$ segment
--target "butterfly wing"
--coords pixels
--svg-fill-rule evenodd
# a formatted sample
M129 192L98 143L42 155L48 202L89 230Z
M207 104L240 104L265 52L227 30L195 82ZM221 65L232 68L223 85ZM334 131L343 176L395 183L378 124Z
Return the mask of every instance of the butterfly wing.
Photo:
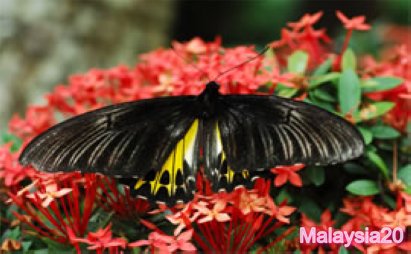
M157 200L173 203L177 199L185 200L193 193L194 183L194 175L197 168L198 140L199 121L195 119L196 109L195 96L181 96L139 101L113 105L77 116L54 126L31 141L26 147L20 157L20 162L24 165L31 164L38 169L50 172L79 170L83 172L96 172L126 178L135 183L131 186L137 194Z
M266 168L254 168L244 167L240 170L235 170L228 164L227 157L227 149L223 145L223 141L217 119L209 119L203 122L204 127L203 135L204 170L207 177L210 181L213 192L222 191L227 191L229 192L238 187L252 188L256 179L260 177L266 177L269 175L265 169ZM221 109L220 113L226 109Z
M345 120L327 111L306 103L274 96L242 95L227 95L220 97L218 104L218 114L217 118L219 135L221 135L222 145L229 167L238 173L244 169L251 170L263 168L269 168L279 165L287 165L301 163L308 165L324 165L338 163L358 157L363 153L364 143L361 135L355 127Z

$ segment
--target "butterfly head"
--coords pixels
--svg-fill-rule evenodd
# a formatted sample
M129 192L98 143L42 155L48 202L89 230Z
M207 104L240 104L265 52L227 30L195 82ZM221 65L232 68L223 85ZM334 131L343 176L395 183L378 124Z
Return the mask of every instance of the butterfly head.
M205 88L202 93L198 96L199 102L201 103L202 111L205 115L202 117L206 117L214 114L215 102L219 95L220 95L219 91L220 85L214 81L210 81L212 82L207 83Z
M204 89L209 90L214 90L218 91L220 87L220 85L214 81L210 81L210 82L206 84L206 88Z

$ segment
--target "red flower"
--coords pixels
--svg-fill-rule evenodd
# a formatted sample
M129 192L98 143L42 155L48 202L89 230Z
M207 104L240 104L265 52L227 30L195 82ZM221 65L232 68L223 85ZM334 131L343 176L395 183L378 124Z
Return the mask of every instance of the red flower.
M282 66L286 67L288 55L297 50L302 50L308 53L309 68L312 68L323 61L328 57L328 51L324 44L331 42L324 29L315 30L313 26L322 17L322 12L318 12L314 14L306 14L297 22L289 22L288 25L291 29L284 28L281 32L281 39L271 43L270 46L280 52L276 56L281 65Z
M96 187L102 191L97 193L97 199L98 203L101 207L107 211L114 212L119 216L123 218L130 218L128 219L138 218L148 213L150 209L150 206L147 200L142 199L133 197L130 192L130 188L127 186L121 186L123 192L119 191L119 187L117 182L113 179L109 177L101 175L96 175Z
M85 243L89 245L86 249L92 250L96 250L96 254L103 254L105 249L109 249L109 253L118 253L118 248L125 249L127 245L127 241L122 238L112 238L111 225L110 223L106 228L100 229L95 232L90 232L87 234L87 238L81 238L73 237L72 232L71 233L71 239L70 239L72 243Z
M295 22L288 22L288 26L291 27L296 30L299 30L303 28L310 27L317 23L320 18L322 17L323 13L324 12L320 11L313 14L305 14L299 21Z
M44 192L38 191L40 192L32 193L27 195L28 198L34 199L38 197L43 200L42 205L42 206L46 208L50 205L50 203L54 201L54 199L59 198L71 192L73 190L70 188L64 188L58 189L57 184L50 184L46 186L45 185L45 190Z
M302 214L301 223L301 227L304 227L306 232L310 232L311 228L315 228L317 230L327 231L329 227L333 228L335 221L332 220L332 216L330 211L326 208L321 215L320 219L320 223L317 223L310 219L303 213ZM321 245L313 243L309 243L311 244L304 244L301 246L302 250L309 253L314 250L318 248L318 252L320 253L324 253L324 249ZM329 244L329 246L333 251L332 253L336 252L337 254L338 252L338 248L340 247L335 244Z
M201 201L194 205L193 208L197 210L198 211L194 214L197 215L202 216L199 220L198 218L198 223L203 223L208 222L214 220L221 222L229 221L230 220L230 216L226 213L224 211L226 207L226 202L221 200L218 200L214 205L212 209L208 208L208 203Z
M53 112L51 108L46 106L32 106L28 108L25 119L21 119L18 115L14 115L9 124L10 131L20 138L25 139L39 134L44 131L50 127L54 124L54 119Z
M178 225L176 229L174 230L174 234L175 236L180 234L182 230L188 226L200 216L200 213L197 213L193 214L193 204L194 200L188 204L181 210L175 213L166 215L166 219L175 225Z
M193 229L186 231L175 237L166 235L161 233L155 232L150 233L148 240L139 240L135 242L129 244L129 247L133 247L150 246L151 250L151 253L158 251L161 253L174 253L179 250L186 252L192 252L196 251L196 247L190 242L193 234Z
M302 164L295 164L297 165L289 166L279 166L272 169L271 170L272 173L277 174L277 175L274 180L274 185L277 187L284 185L289 180L291 184L298 187L302 187L302 182L301 178L296 172L300 170L306 166Z
M364 23L365 21L365 16L360 16L354 17L350 19L345 16L341 11L336 11L336 14L337 16L344 25L344 27L348 30L361 30L363 31L368 30L372 27L369 25Z
M0 179L3 178L5 186L17 186L25 178L29 175L33 173L33 170L29 168L23 167L17 162L17 154L11 154L10 149L12 144L6 144L0 148Z
M395 107L383 117L385 122L386 122L395 128L405 133L406 131L407 125L411 120L411 55L408 54L408 48L404 45L403 45L387 51L388 55L386 59L378 63L371 57L365 58L363 64L366 69L365 77L384 76L391 76L403 78L403 83L395 88L389 90L367 93L366 96L377 101L391 101L395 103Z
M60 174L61 178L55 181L50 181L50 177L43 181L40 177L34 180L30 187L34 186L38 189L40 193L46 193L42 199L36 192L34 195L26 193L30 188L24 188L17 195L10 192L8 193L12 202L25 214L14 212L14 215L20 220L36 231L40 235L61 243L66 243L70 242L69 229L77 235L84 235L87 229L88 223L94 209L96 194L95 179L94 175L87 175L82 177L80 173L74 173L70 174ZM57 190L62 186L69 186L71 191L66 190L67 193L58 193L60 197L57 202L51 202L55 198L49 196L52 192L47 193L46 189L49 184L54 185L58 182ZM30 216L30 220L26 219L26 215Z

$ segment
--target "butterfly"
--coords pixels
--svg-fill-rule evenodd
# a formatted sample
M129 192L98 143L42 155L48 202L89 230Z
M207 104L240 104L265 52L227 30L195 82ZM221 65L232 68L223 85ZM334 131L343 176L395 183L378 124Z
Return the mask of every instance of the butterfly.
M32 140L24 149L19 159L22 165L30 164L40 170L50 172L79 170L83 172L96 172L121 178L129 184L135 195L146 198L151 201L161 202L171 205L188 201L192 199L196 189L196 174L202 168L204 175L211 183L213 191L230 191L239 186L251 187L254 180L275 166L302 163L308 165L325 165L343 162L360 156L364 149L364 142L357 128L341 117L313 105L303 102L270 95L224 95L219 92L219 84L213 81L208 83L200 95L167 97L135 101L108 106L69 119L52 127Z

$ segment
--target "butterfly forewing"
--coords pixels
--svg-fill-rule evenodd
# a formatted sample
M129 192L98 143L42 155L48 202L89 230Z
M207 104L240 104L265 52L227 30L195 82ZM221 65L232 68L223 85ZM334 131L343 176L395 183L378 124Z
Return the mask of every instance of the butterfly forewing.
M337 163L356 158L362 154L364 145L361 135L355 127L345 120L329 112L309 104L273 96L241 95L220 96L219 106L218 125L220 129L223 146L226 153L228 163L236 172L246 169L269 168L280 165L287 165L299 163L310 165L323 165Z
M25 149L20 157L20 162L25 165L30 164L41 170L51 172L61 171L80 170L84 172L100 172L108 175L144 177L150 169L160 168L177 143L185 134L194 120L194 96L186 96L184 97L174 97L140 101L115 105L107 107L75 117L57 125L35 138Z

